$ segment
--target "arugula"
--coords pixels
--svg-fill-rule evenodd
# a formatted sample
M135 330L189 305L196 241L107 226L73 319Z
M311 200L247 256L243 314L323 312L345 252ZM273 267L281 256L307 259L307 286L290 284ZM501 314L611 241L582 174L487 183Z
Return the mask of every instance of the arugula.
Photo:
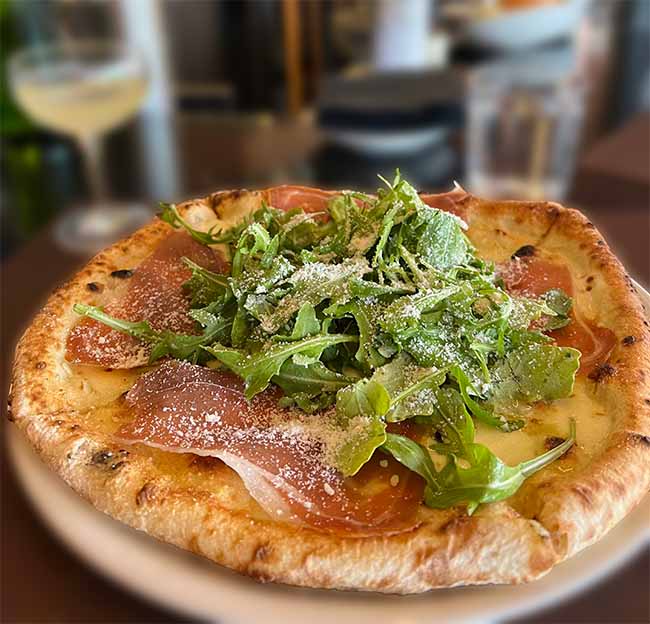
M299 207L285 212L265 204L229 229L212 228L206 232L194 228L172 204L161 204L161 219L175 228L183 228L202 245L223 245L231 262L229 275L219 275L183 258L192 275L183 286L190 302L189 314L201 332L191 336L155 330L145 321L129 322L111 317L98 308L76 305L75 310L151 345L151 361L166 356L227 367L244 380L248 399L274 384L285 393L280 404L314 414L341 433L332 464L345 475L355 474L378 449L391 454L427 481L426 504L436 508L465 503L471 513L478 505L511 495L532 472L561 455L561 448L515 467L508 466L475 440L474 420L507 433L524 426L528 407L540 401L551 401L571 395L580 355L575 349L556 347L544 332L565 326L572 318L572 299L556 288L537 298L507 293L492 264L481 259L464 232L465 224L456 216L425 205L415 189L398 173L372 196L347 191L333 198L323 212L307 213ZM425 433L417 442L387 431L387 424L411 420L418 422ZM430 451L445 465L437 472Z
M161 211L158 216L163 221L175 228L183 228L198 242L205 245L209 245L221 243L225 240L221 235L221 231L214 229L214 228L206 232L193 228L180 214L175 204L160 202L159 205Z
M225 295L229 288L228 280L226 276L215 273L196 264L188 258L184 257L182 262L192 270L192 277L183 284L183 288L191 294L191 303L192 307L203 307L208 305L212 302Z
M467 468L460 466L457 456L450 453L447 464L439 471L436 470L428 449L422 445L404 436L388 433L386 441L380 449L389 453L398 461L424 478L426 482L425 495L425 503L430 507L443 509L466 503L468 514L472 514L480 504L495 502L507 498L516 492L525 480L566 453L575 442L575 423L572 419L569 437L560 445L530 460L525 461L515 466L506 465L484 445L474 443L466 444L462 458L468 464Z
M278 375L283 364L290 358L297 355L308 356L313 362L317 361L326 347L338 344L357 341L357 337L343 334L325 334L306 338L297 341L285 343L278 343L257 353L249 354L239 350L223 346L216 343L211 346L203 347L208 353L221 362L231 370L244 379L246 385L245 396L249 399L267 388L273 376Z
M99 308L82 304L75 304L73 309L77 314L88 317L105 324L114 329L152 345L152 349L149 358L149 364L161 358L167 356L196 363L206 360L202 347L211 344L226 332L232 322L227 318L214 315L206 309L193 311L193 318L203 326L203 333L198 335L190 335L178 334L167 330L161 331L153 330L147 321L132 322L118 319L107 314Z

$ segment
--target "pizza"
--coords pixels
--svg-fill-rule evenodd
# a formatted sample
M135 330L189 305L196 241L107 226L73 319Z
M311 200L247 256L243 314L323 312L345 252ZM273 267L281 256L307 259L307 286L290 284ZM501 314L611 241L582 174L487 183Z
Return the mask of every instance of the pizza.
M95 257L52 296L18 343L14 365L10 417L53 470L98 509L135 528L259 580L309 587L411 593L458 585L530 582L603 536L637 504L650 488L650 339L648 323L630 278L594 226L581 213L550 202L487 201L457 188L440 195L421 194L398 175L375 194L284 186L258 191L227 191L178 205L163 205L158 219Z

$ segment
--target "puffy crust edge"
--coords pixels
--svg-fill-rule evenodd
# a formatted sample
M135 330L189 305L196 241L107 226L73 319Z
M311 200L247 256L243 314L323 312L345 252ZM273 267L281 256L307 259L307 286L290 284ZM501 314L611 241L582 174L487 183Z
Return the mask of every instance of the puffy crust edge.
M617 373L604 380L602 387L624 405L603 452L586 468L572 475L552 479L531 490L525 518L506 502L486 506L470 518L458 510L438 511L423 509L421 526L407 533L373 538L346 538L279 523L265 517L238 512L225 506L210 492L180 487L135 449L118 462L98 465L92 458L109 448L121 458L115 442L89 433L75 423L75 405L70 405L57 377L66 334L73 321L71 303L84 300L86 282L105 277L127 261L133 265L142 260L171 229L157 220L93 258L71 281L55 291L17 344L11 395L13 420L24 431L39 454L75 490L102 511L157 538L199 554L262 581L273 581L309 587L370 590L394 593L416 593L434 588L470 584L527 582L547 573L552 566L601 537L629 511L650 488L650 336L641 305L623 268L592 225L579 213L552 203L490 202L456 192L453 199L472 228L488 221L530 235L542 246L552 235L564 244L578 248L577 255L603 277L620 323L615 333L638 337L632 346L615 350ZM210 215L244 214L261 202L264 192L229 191L181 205L184 214L205 222Z

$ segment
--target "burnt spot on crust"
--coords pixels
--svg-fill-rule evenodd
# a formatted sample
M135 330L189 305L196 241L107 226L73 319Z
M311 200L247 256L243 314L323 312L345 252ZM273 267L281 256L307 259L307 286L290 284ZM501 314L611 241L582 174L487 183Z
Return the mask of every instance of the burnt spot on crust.
M129 269L118 269L120 270L115 270L110 273L110 276L119 279L125 279L130 278L133 274L133 270Z
M605 363L601 363L603 364L598 364L595 368L588 376L589 379L597 383L601 382L614 375L616 370L611 364Z
M157 488L153 482L146 482L140 489L136 494L135 500L136 506L141 506L153 500L155 496Z
M42 361L38 361L35 365L35 368L39 370L45 369L47 366L46 362Z
M594 276L589 276L586 278L586 282L589 284L593 282L594 280Z
M260 544L255 550L253 554L253 561L258 561L262 562L266 561L270 558L272 551L271 547L267 544Z
M514 252L511 257L513 258L530 257L534 256L536 252L535 246L531 245L524 245Z
M629 346L635 343L636 341L636 337L632 335L628 335L623 338L621 342L625 346Z
M633 443L641 445L646 447L650 450L650 436L637 433L628 433L628 437Z
M104 288L103 284L101 284L97 282L90 282L86 284L87 291L88 290L92 292L98 293L102 292Z
M124 460L130 453L124 449L121 449L115 452L107 449L96 452L92 456L90 462L91 465L113 471L117 471L126 463Z

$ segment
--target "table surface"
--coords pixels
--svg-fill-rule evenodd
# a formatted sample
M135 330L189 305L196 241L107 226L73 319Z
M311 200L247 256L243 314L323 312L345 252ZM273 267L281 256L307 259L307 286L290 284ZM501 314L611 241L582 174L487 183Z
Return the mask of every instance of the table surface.
M51 536L31 508L8 466L6 452L0 455L2 494L1 622L127 622L179 622L185 619L144 602L89 569ZM636 167L636 176L628 197L620 178L620 160L627 154L640 154L648 163L649 141L648 130L650 117L644 116L634 120L620 132L586 155L576 177L572 204L582 209L601 230L632 276L646 286L650 283L650 169ZM64 254L53 245L50 229L46 229L3 264L2 287L3 393L7 393L8 375L15 342L31 316L51 291L84 261L80 258ZM517 622L650 622L649 588L650 584L650 554L646 548L623 568L587 591L555 608L522 618ZM219 137L194 128L188 145L194 148L198 142L205 146L201 155L218 153ZM202 185L210 182L210 169L199 169L197 177ZM235 143L240 157L247 158L248 145ZM254 167L260 167L258 153L249 157ZM612 167L608 169L606 149L609 144ZM314 144L306 141L309 150Z

